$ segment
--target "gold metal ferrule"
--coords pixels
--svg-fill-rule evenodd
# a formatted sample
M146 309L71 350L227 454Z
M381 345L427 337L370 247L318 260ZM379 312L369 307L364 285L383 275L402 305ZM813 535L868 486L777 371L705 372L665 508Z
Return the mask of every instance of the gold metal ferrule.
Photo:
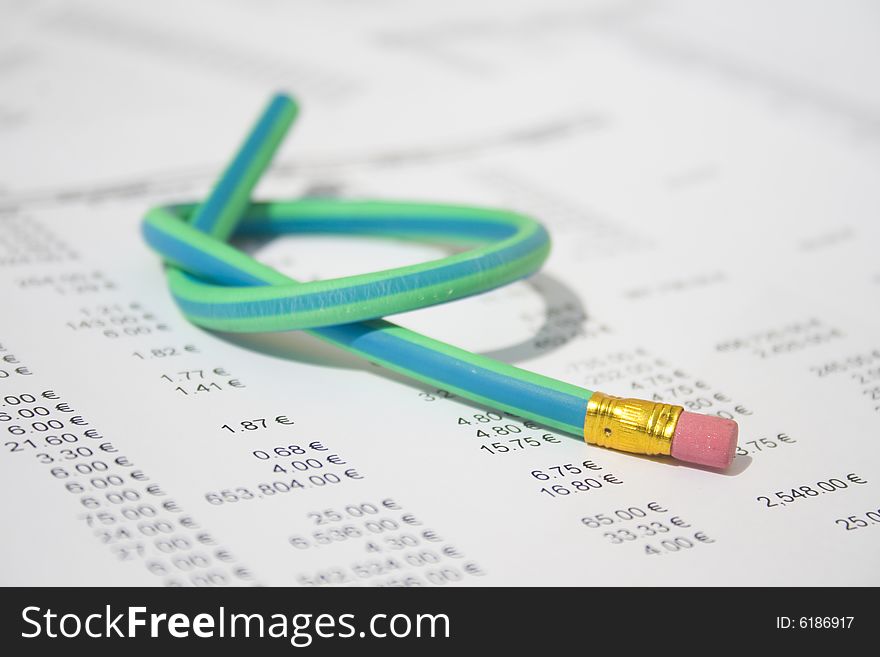
M652 455L669 455L676 426L683 409L679 406L638 399L615 397L594 391L588 402L584 426L584 438L586 442L623 451Z

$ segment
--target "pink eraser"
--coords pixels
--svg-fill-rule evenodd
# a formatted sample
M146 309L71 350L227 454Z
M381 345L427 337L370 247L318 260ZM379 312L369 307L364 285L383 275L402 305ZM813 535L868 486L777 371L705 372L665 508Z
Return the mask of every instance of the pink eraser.
M738 426L735 421L719 417L692 413L685 411L680 415L672 441L671 454L676 459L716 468L727 468L734 458L737 444Z

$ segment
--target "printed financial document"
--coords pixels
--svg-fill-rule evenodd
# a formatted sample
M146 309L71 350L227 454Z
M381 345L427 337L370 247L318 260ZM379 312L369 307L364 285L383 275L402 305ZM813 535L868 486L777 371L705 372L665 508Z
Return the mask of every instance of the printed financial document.
M0 577L3 585L354 586L880 584L880 85L880 10L869 2L418 2L335 2L247 2L0 2L0 481L5 525ZM141 240L140 221L151 206L203 199L267 97L278 89L298 97L303 114L257 191L256 198L339 197L447 202L511 208L543 221L554 243L550 258L538 275L486 294L392 318L431 337L591 389L679 404L687 410L735 419L740 426L738 457L724 472L616 452L412 382L300 333L237 335L204 331L186 322L168 293L160 261ZM450 253L442 244L312 235L236 244L300 281L336 277L425 261Z

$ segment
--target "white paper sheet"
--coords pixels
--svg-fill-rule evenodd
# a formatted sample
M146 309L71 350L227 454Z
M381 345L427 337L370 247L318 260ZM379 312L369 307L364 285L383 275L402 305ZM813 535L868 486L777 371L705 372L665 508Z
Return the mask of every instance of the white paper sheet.
M355 585L880 584L880 265L877 260L880 156L880 14L872 3L560 2L377 2L1 3L0 35L0 492L4 500L3 584L216 585ZM139 238L139 220L151 205L202 198L273 90L297 94L304 111L257 196L288 197L310 194L445 201L512 207L542 219L555 243L541 274L487 295L394 318L428 335L605 393L658 398L739 421L741 453L725 474L601 449L416 385L299 334L238 336L209 334L186 323L170 300L157 259ZM301 278L336 276L415 262L444 253L433 245L309 237L253 246L263 259Z

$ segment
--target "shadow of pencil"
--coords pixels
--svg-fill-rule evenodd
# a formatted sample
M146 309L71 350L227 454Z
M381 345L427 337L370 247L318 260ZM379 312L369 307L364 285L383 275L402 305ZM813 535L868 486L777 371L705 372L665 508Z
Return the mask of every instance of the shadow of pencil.
M652 456L641 454L628 454L629 456L640 459L647 460L663 465L671 467L684 467L690 469L701 470L728 477L736 477L743 473L753 462L753 458L747 455L743 456L736 456L730 466L725 470L718 469L678 460L669 457L659 456Z

